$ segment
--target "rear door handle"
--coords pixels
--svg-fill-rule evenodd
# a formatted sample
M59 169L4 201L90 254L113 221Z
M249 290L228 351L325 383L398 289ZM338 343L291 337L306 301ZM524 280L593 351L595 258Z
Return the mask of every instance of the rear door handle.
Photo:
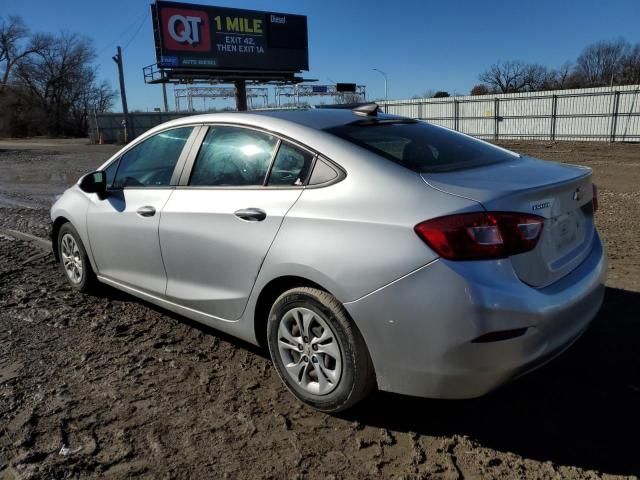
M262 221L267 217L266 212L260 209L256 208L249 208L237 210L234 214L239 218L243 220L250 221Z
M139 215L145 217L151 217L155 215L156 211L156 209L152 206L144 206L139 208L136 212Z

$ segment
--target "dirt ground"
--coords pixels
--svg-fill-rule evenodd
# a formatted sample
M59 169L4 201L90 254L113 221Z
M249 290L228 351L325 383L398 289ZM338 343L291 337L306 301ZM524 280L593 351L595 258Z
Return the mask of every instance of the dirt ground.
M480 399L465 401L435 401L378 392L344 415L332 416L316 412L296 401L279 381L264 351L110 289L95 297L72 293L49 255L43 255L29 243L0 234L0 479L29 478L312 478L519 478L612 478L640 475L640 177L640 145L588 143L538 143L516 142L505 145L516 151L593 167L600 190L600 208L596 220L607 246L610 263L605 305L585 335L566 353L547 366ZM87 146L82 141L0 141L0 226L42 236L47 235L49 204L76 177L100 164L116 150L110 146Z

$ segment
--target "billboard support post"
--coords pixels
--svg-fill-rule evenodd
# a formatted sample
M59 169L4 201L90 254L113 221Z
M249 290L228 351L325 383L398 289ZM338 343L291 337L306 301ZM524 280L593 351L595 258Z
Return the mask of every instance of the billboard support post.
M236 99L236 107L238 111L247 111L247 103L246 80L235 80L234 85L235 85L236 93L235 97Z
M168 112L168 104L166 88L166 84L164 81L162 84L163 101L164 105L164 111L165 113Z

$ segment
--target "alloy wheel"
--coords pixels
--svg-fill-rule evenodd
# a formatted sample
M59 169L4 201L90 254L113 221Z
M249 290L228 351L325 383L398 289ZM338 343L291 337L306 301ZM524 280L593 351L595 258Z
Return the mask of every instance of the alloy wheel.
M297 307L286 312L281 318L278 329L278 347L280 358L290 378L299 386L309 393L317 395L326 395L335 389L339 382L343 366L342 354L338 341L327 320L317 313L307 308Z
M61 240L61 253L62 261L65 272L72 283L78 284L82 281L83 269L83 264L82 255L75 239L70 233L65 233Z

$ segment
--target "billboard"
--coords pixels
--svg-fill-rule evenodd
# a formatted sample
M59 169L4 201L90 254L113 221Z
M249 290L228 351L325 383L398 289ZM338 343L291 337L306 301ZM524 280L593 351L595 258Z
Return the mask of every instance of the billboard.
M336 91L339 92L346 92L355 93L356 91L356 87L357 87L355 83L336 83Z
M307 16L162 1L151 5L153 18L157 60L159 68L174 69L226 70L284 72L297 72L308 68Z

